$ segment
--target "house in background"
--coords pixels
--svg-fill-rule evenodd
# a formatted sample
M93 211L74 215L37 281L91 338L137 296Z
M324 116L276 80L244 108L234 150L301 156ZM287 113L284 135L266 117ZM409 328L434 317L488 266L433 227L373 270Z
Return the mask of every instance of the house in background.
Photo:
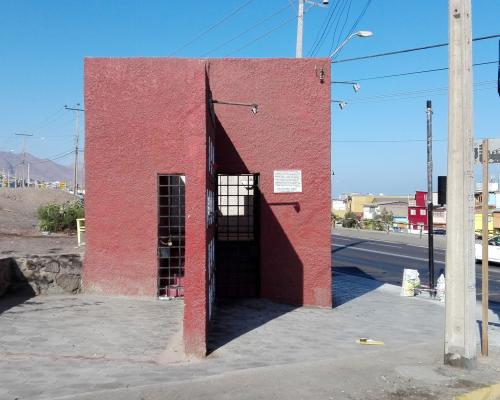
M408 232L416 234L424 233L428 233L427 203L427 192L420 191L416 191L415 195L415 199L409 202L408 213Z
M331 212L337 217L339 217L343 218L345 215L347 207L346 200L337 199L333 199L332 202Z
M363 208L363 219L372 219L379 215L384 211L388 213L392 213L393 217L401 218L402 217L406 218L408 213L408 202L405 198L405 200L396 200L374 201L373 203L365 204Z

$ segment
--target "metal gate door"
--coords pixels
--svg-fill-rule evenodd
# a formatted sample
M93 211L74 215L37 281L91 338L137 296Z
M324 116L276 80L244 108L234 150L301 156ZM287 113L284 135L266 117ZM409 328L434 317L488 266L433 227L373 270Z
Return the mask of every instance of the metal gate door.
M158 175L158 281L157 285L159 297L180 297L184 295L184 287L183 283L184 273L185 247L185 177L181 175Z
M217 178L217 215L216 256L216 290L218 298L242 298L259 296L259 242L258 209L259 203L258 174L227 175L219 174Z

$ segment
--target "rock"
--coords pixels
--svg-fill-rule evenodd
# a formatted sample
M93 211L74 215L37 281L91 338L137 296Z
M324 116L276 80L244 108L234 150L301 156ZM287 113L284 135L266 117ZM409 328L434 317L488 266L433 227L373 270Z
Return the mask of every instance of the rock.
M56 281L57 285L61 287L64 291L71 293L76 293L79 291L81 284L81 277L78 275L61 274L57 276Z
M60 271L60 267L59 263L55 260L52 260L45 265L43 269L47 272L57 273Z

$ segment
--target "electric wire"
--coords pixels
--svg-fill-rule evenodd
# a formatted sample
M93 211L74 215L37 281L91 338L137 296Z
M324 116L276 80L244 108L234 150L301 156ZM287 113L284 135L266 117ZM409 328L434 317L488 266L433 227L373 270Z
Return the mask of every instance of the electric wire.
M448 43L439 43L441 44L436 44L407 49L393 51L375 54L364 56L352 58L332 61L333 64L347 62L376 58L394 55L407 53L437 48L444 47L448 46ZM491 35L475 38L471 41L480 41L500 37L500 34L494 34L496 35Z
M183 45L182 45L172 52L171 52L169 56L172 56L177 54L181 51L195 42L217 27L225 22L238 13L254 1L252 0L247 0L247 1L234 10L212 25L187 42Z
M439 96L446 95L448 91L447 87L443 88L439 88L419 91L416 91L413 95L409 91L407 95L389 94L385 96L383 95L367 97L356 99L347 99L344 101L348 104L360 104L375 103L391 101L396 100L406 100L419 98L426 97L430 94L435 96ZM481 91L496 88L496 81L486 81L481 85L475 86L473 90L476 91Z
M344 139L333 139L332 142L339 143L408 143L423 142L427 142L427 139ZM446 142L448 139L433 139L432 142Z
M351 28L345 38L349 37L354 31L355 30L366 13L368 9L371 4L372 0L367 0L367 1L364 7L359 15L351 27Z
M241 51L242 50L250 46L256 42L264 38L277 30L281 29L282 28L298 17L294 16L284 21L279 25L276 26L265 32L261 35L255 38L248 42L244 45L237 49L232 51L231 52L226 54L226 56L230 56ZM304 14L308 11L304 10Z
M448 70L448 67L441 67L443 68L438 68L422 70L392 74L363 78L348 80L351 81L356 82L382 79L399 77L427 73L443 71ZM481 66L495 64L496 64L500 61L497 60L490 61L477 63L472 64L473 67L477 66Z
M325 28L326 27L331 15L333 10L334 10L334 7L330 7L330 10L326 14L323 20L316 33L316 36L311 47L308 52L309 56L311 56L320 38L321 33ZM338 3L337 1L336 6Z
M344 39L344 40L348 38L349 36L353 34L354 30L355 30L366 13L370 5L372 0L367 0L367 1L364 7L359 15L351 27ZM337 54L337 56L341 53L343 49L341 49Z
M313 44L312 48L309 53L309 57L314 57L322 46L324 40L328 35L331 29L331 25L335 20L334 16L337 9L341 1L337 1L331 11L327 17L328 21L324 25L323 31L319 38L319 40L315 40ZM333 21L332 23L332 19L333 17Z
M245 30L241 32L237 35L206 52L201 55L201 57L204 57L223 47L237 39L238 39L257 27L263 24L277 15L281 14L285 10L289 9L289 5L285 5L287 6L281 8L277 10L272 14L259 21Z
M345 5L341 12L341 13L337 21L332 39L332 41L330 49L328 54L332 53L334 48L338 47L340 43L340 39L342 36L343 31L346 25L349 18L349 15L352 3L352 0L347 1L344 3ZM337 41L336 38L337 34L336 36L338 26L340 22L342 16L346 7L347 5L347 11L345 19L338 36Z
M71 154L74 154L75 151L76 150L72 149L64 152L53 155L46 158L42 160L38 161L30 162L30 164L37 164L49 162L57 160L65 157Z

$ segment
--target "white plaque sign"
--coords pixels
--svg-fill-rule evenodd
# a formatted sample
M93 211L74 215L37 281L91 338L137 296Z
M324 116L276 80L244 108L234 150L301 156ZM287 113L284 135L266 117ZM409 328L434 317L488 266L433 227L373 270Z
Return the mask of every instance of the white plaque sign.
M274 193L291 193L302 192L302 177L301 170L274 170Z

